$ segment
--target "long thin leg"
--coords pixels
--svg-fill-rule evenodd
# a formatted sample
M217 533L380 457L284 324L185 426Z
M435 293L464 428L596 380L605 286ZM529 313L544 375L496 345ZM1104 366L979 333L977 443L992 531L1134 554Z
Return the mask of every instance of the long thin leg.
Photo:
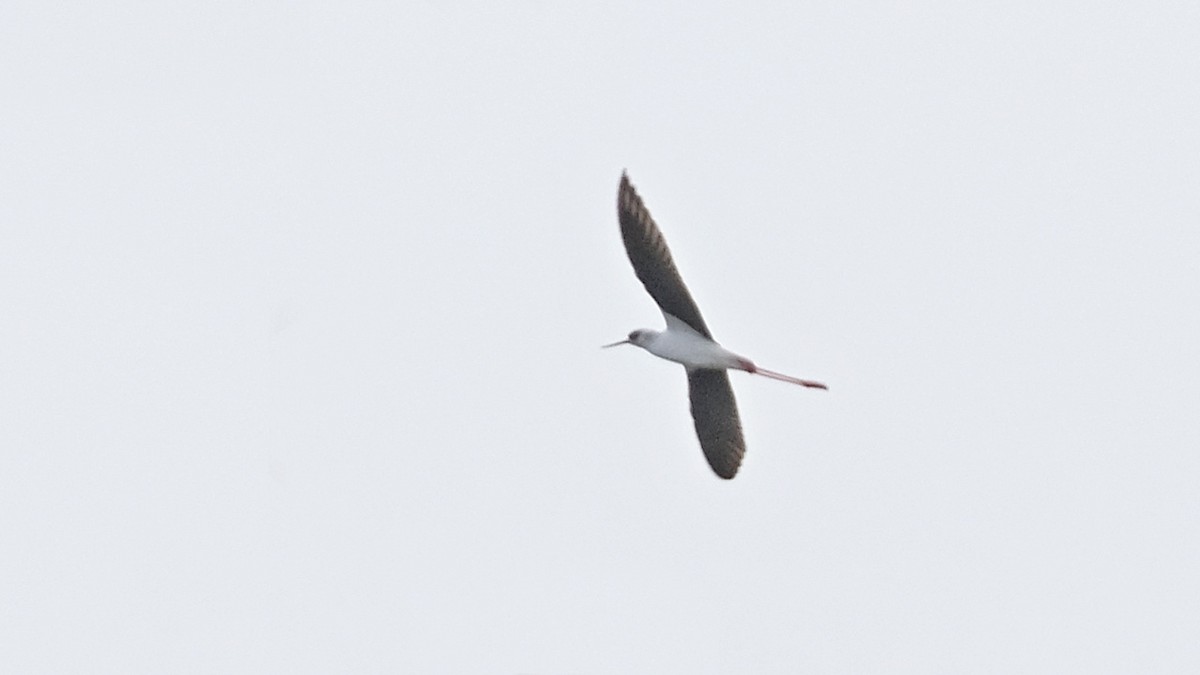
M819 382L797 378L761 368L760 366L749 372L756 374L761 375L769 378L801 385L806 387L826 390L829 388L824 384Z

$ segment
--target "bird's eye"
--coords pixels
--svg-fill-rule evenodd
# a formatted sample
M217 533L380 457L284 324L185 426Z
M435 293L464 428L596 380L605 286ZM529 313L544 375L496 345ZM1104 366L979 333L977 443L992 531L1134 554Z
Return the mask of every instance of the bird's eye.
M640 331L634 331L629 334L628 338L632 341L636 341L640 335Z

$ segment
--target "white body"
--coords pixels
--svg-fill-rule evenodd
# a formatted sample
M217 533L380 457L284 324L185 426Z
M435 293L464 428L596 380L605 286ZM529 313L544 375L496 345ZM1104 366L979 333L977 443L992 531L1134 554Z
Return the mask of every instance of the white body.
M690 369L730 369L747 370L754 367L749 360L724 348L715 342L698 333L685 323L666 313L667 330L662 332L643 330L637 344L658 357L681 364Z
M611 347L623 344L631 344L640 347L661 358L684 365L689 370L723 370L736 369L778 380L813 388L828 389L820 382L793 377L758 367L749 359L732 352L699 333L679 319L664 311L667 323L667 330L662 332L645 329L634 330L627 339L604 347Z

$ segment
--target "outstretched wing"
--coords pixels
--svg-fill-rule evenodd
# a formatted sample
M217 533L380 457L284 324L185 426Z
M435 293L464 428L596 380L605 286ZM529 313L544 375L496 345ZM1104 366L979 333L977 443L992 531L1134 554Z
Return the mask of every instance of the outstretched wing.
M726 370L688 370L689 393L691 412L698 437L705 456L715 473L723 479L731 479L736 475L745 452L745 446L734 394Z
M678 272L664 238L627 176L623 172L618 193L618 214L623 241L629 258L637 276L662 311L679 319L707 338L713 339L697 306Z

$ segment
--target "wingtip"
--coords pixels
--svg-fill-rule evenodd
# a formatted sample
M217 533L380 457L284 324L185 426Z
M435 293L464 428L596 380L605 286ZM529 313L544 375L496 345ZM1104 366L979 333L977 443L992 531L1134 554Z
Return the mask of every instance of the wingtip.
M632 184L627 173L623 170L618 190L618 209L628 209L634 211L644 211L644 206L642 205L636 189Z

